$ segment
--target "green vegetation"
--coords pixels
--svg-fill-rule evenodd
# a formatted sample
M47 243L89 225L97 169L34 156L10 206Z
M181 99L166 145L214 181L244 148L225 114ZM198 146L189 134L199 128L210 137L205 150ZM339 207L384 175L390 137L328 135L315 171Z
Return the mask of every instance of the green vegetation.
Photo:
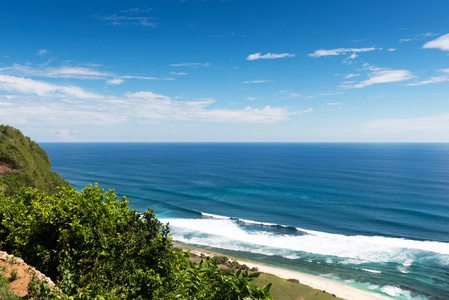
M12 282L13 281L19 279L19 277L17 269L13 269L10 274Z
M25 137L20 131L10 126L4 125L0 125L0 187L7 195L11 195L16 191L22 187L32 187L46 193L51 193L56 191L56 187L68 187L69 183L67 182L56 173L51 171L51 164L47 153L36 143L31 141L29 137Z
M9 280L5 277L3 273L5 270L6 269L2 268L0 270L0 299L5 300L18 300L21 298L9 291Z
M168 227L155 218L154 214L150 209L141 215L128 207L129 201L117 199L117 195L112 191L106 192L98 187L89 185L80 194L74 188L65 188L56 193L49 195L30 189L23 189L9 197L0 193L0 248L21 258L55 280L61 292L57 297L73 299L242 299L270 299L269 292L270 285L259 288L249 283L258 277L258 273L250 274L246 271L233 272L221 272L215 260L205 259L198 265L191 264L188 259L189 255L180 249L173 249ZM49 289L34 287L35 299L48 298Z
M268 283L272 283L272 287L269 291L274 299L291 300L297 299L318 300L344 300L336 296L325 291L321 291L300 283L298 283L293 280L289 280L281 278L272 274L262 273L258 278L253 281L253 284L257 286L263 286Z

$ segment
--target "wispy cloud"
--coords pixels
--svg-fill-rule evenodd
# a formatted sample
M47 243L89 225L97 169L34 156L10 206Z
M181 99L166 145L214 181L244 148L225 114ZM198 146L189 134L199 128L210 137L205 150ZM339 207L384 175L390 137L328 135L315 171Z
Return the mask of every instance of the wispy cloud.
M449 51L449 34L446 34L426 43L421 47L424 49L429 49L433 48L438 49L445 51Z
M346 88L361 88L381 83L388 83L405 81L411 79L415 77L410 71L406 70L393 70L378 68L373 67L366 64L364 67L371 71L368 75L369 79L360 82L355 84L344 84L339 87Z
M122 79L116 78L114 79L107 80L107 84L110 85L119 85L125 81Z
M278 54L272 53L268 53L263 55L262 56L260 52L258 53L250 54L247 58L247 60L253 61L251 60L266 59L276 59L290 57L294 57L295 55L296 54L284 53Z
M419 34L411 38L404 38L399 40L400 43L413 41L418 40L426 39L427 38L438 35L437 33L433 33L429 32L430 33Z
M0 103L4 103L0 112L0 119L5 122L11 121L12 124L40 124L48 126L66 127L72 125L97 125L104 126L134 122L145 124L169 121L220 122L233 123L270 124L285 121L294 115L298 115L313 111L312 109L292 110L287 107L274 107L270 106L258 107L249 106L239 109L230 109L211 107L216 101L210 98L194 100L176 100L164 95L146 91L132 93L128 93L120 97L106 96L102 98L82 99L58 99L46 97L19 95L12 98L0 97ZM46 95L49 93L40 93Z
M449 80L449 75L440 75L438 76L433 76L428 79L412 83L406 84L409 86L418 86L436 83L448 82ZM441 73L445 73L449 74L449 69L438 69L440 70L436 70Z
M31 79L19 77L4 75L0 75L0 90L4 90L10 92L17 92L27 94L35 94L39 96L50 96L63 97L67 96L79 98L101 98L101 96L88 92L81 88L76 86L65 86L57 85Z
M335 106L341 105L343 103L339 102L328 102L330 103L326 103L326 105Z
M280 94L285 98L298 98L302 96L298 93L285 91L279 91Z
M45 65L36 66L28 65L13 64L12 66L0 68L0 74L27 77L65 78L74 79L103 80L107 80L107 84L117 84L121 79L120 83L124 82L124 79L158 80L161 80L161 78L134 75L120 75L110 72L100 71L90 67L70 66L53 67ZM172 80L169 78L162 78L164 80Z
M359 74L355 74L354 73L350 74L344 75L344 78L348 79L351 78L356 77L361 75Z
M40 49L36 54L36 55L41 56L42 56L48 53L49 52L45 49Z
M99 17L108 23L108 24L118 26L131 25L135 25L145 27L157 27L157 24L152 21L155 18L147 16L137 16L151 11L151 8L132 8L130 9L124 10L119 14L114 14L104 17Z
M56 132L56 136L57 135L59 139L66 141L74 141L73 133L69 130L64 129Z
M208 63L198 63L186 62L184 63L172 64L169 66L178 67L189 67L193 68L202 67L208 67L212 64Z
M139 14L148 12L154 9L150 8L131 8L129 9L120 11L123 13L138 14Z
M254 84L261 83L265 83L274 82L270 80L253 80L251 81L245 81L242 83L247 84Z
M443 114L426 117L403 119L375 119L367 122L363 124L363 127L372 130L388 132L395 132L418 131L425 131L430 132L434 131L449 132L449 113L445 113Z
M322 96L331 96L336 95L343 94L343 92L331 92L327 93L319 93L315 95Z
M377 50L378 48L371 47L369 48L340 48L328 50L317 50L313 53L309 54L309 56L316 58L326 56L332 56L345 55L348 53L352 53L351 57L349 58L353 58L357 57L356 53L367 52Z
M81 67L61 66L63 67L53 67L43 66L35 67L28 65L13 64L13 66L0 68L0 73L5 74L21 76L34 76L38 77L61 78L90 79L103 79L114 75L115 74L99 71L91 68Z
M178 76L183 76L188 75L188 73L182 72L171 72L168 74Z
M429 79L413 83L407 84L409 86L418 86L435 83L448 82L449 80L449 76L441 75L443 76L434 76L429 78Z

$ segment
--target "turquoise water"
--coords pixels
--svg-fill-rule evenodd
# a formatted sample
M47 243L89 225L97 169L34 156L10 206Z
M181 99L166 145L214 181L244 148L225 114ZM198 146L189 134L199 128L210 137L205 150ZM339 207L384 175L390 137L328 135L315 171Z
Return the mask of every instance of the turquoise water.
M104 189L113 188L120 195L126 195L134 209L141 211L151 208L163 222L169 222L173 238L181 242L219 250L232 255L276 266L317 275L399 299L449 299L449 144L341 144L215 143L42 143L42 147L48 152L54 169L78 189L97 181Z

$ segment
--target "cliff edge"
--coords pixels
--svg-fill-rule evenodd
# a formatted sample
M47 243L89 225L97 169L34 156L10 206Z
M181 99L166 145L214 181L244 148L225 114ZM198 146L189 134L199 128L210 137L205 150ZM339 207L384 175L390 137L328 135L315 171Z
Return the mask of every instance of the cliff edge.
M68 187L71 185L55 172L51 172L51 163L47 154L37 143L33 142L30 138L23 135L19 130L7 125L0 125L0 188L5 194L10 195L22 187L30 187L35 188L45 193L51 193L55 191L57 187Z

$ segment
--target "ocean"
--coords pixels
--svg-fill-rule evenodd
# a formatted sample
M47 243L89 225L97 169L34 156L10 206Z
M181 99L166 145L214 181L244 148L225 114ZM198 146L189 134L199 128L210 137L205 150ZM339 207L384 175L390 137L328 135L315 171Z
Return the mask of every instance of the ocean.
M169 223L173 240L272 266L306 273L330 279L358 288L400 299L449 299L449 144L353 143L40 143L52 161L52 168L79 190L88 184L98 182L103 189L113 188L115 192L131 201L130 206L140 213L151 208L162 222Z

